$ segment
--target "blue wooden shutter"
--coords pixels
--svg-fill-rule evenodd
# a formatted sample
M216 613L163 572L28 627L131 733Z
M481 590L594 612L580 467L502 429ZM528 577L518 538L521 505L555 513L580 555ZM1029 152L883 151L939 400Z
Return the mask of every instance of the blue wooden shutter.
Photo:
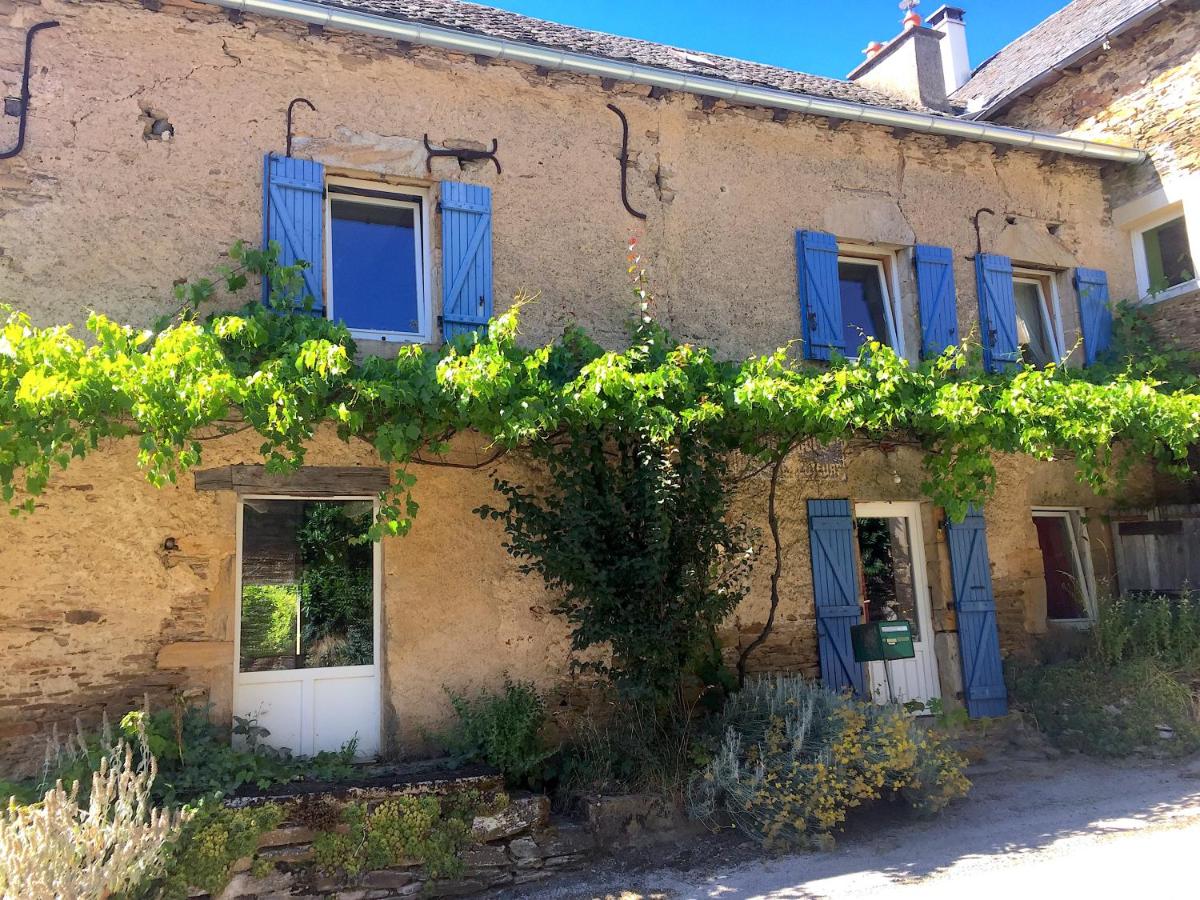
M440 210L442 218L443 295L442 310L443 335L446 340L477 330L486 325L493 313L492 262L492 214L491 189L484 186L443 181L440 185Z
M796 245L800 308L805 359L829 360L834 351L844 354L845 348L838 268L836 238L831 234L812 231L797 231Z
M957 305L952 252L950 248L930 245L917 245L914 250L914 258L919 298L922 338L921 356L925 359L937 357L949 347L957 345L959 341Z
M859 601L859 585L854 548L854 528L849 501L844 499L829 500L809 500L807 505L812 569L817 622L821 677L826 686L836 691L850 688L859 696L865 696L865 684L862 664L855 661L851 641L851 627L861 621L861 607Z
M1017 339L1016 318L1011 260L1005 256L981 253L976 256L977 286L980 315L981 342L985 369L990 372L998 372L1022 362Z
M316 316L324 316L323 279L324 166L317 162L278 156L272 153L264 157L263 245L275 240L280 246L280 264L291 265L302 260L309 264L302 274L307 297L311 297L311 307L305 297L296 297L296 305ZM263 282L263 302L269 301L269 285Z
M1005 715L1007 711L1007 691L1003 675L984 521L980 511L972 507L961 523L947 522L947 528L954 596L957 614L965 697L969 715L974 718Z
M1084 346L1085 365L1091 365L1110 347L1112 339L1113 318L1109 300L1108 275L1102 270L1079 268L1075 272L1074 281L1078 296L1081 328Z

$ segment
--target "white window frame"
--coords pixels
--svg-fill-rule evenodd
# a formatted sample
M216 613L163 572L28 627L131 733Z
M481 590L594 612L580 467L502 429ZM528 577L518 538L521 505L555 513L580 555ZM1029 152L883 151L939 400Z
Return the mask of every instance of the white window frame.
M1183 219L1194 266L1196 261L1195 252L1187 219L1182 202L1177 202L1160 209L1155 213L1139 222L1130 232L1132 244L1135 274L1137 281L1139 296L1151 303L1169 299L1200 289L1200 284L1196 277L1156 293L1151 294L1150 269L1145 248L1144 237L1145 233L1177 219Z
M1014 286L1019 283L1032 284L1037 288L1043 327L1050 341L1053 361L1060 366L1066 362L1065 338L1062 326L1061 303L1055 273L1031 269L1014 267L1013 272Z
M1085 509L1078 507L1034 507L1031 511L1033 518L1057 518L1065 521L1073 560L1077 571L1076 583L1083 594L1085 617L1075 619L1054 619L1047 616L1047 623L1064 626L1090 627L1097 617L1097 599L1095 579L1089 537L1087 532Z
M428 343L432 341L433 312L432 306L431 277L432 267L430 229L431 192L426 188L329 175L326 179L325 206L325 305L327 318L335 321L336 309L333 282L332 234L333 228L332 201L361 203L365 205L409 208L414 210L414 252L418 262L417 297L418 331L407 332L354 328L349 330L354 339L398 343ZM363 196L335 191L338 186L371 191L377 196Z
M888 330L887 341L900 357L907 358L900 304L901 293L895 251L839 241L837 263L874 265L878 271L883 302L886 326Z

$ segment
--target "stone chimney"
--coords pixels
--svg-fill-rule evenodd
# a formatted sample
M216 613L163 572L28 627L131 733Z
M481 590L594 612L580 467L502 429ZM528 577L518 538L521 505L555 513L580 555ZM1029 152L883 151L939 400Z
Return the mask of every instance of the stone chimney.
M970 78L972 71L969 59L965 21L965 12L960 8L944 5L934 12L928 19L926 23L928 27L941 33L944 37L940 44L947 94L951 94L960 87Z
M868 46L867 58L848 75L849 80L892 96L909 100L937 110L950 111L942 45L950 39L949 34L921 25L921 17L915 12L916 0L908 0L900 6L907 10L902 33L876 51L874 42ZM937 13L951 9L946 6Z

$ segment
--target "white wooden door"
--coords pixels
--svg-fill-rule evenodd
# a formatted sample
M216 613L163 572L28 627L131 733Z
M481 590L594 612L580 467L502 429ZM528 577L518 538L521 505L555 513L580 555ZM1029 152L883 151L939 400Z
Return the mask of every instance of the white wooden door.
M377 542L370 547L369 573L363 570L360 591L369 590L370 609L362 609L361 631L370 628L369 638L358 635L355 664L321 664L321 650L301 646L302 591L296 579L300 556L298 547L290 560L287 545L290 523L274 521L316 504L340 504L373 510L373 501L362 498L243 497L238 506L237 616L235 638L234 716L254 716L258 725L270 731L262 743L307 757L323 751L338 751L349 741L356 740L356 756L361 759L373 758L379 753L381 708L380 649L380 549ZM246 647L265 628L275 643L292 644L275 653ZM265 586L274 596L267 608L250 602L256 587L261 595ZM296 625L289 631L284 610L294 588ZM263 626L263 607L272 618Z
M867 663L867 672L872 698L878 703L889 703L889 673L892 699L901 704L916 701L927 704L941 696L933 637L932 614L920 514L920 504L916 502L871 502L855 504L855 515L858 520L860 558L865 569L874 564L878 571L881 556L891 556L890 586L882 583L889 577L876 570L874 579L865 573L866 595L864 599L872 618L906 619L913 622L915 655L913 659ZM886 550L872 553L864 543L870 532ZM872 596L872 581L882 587L877 593L886 597Z

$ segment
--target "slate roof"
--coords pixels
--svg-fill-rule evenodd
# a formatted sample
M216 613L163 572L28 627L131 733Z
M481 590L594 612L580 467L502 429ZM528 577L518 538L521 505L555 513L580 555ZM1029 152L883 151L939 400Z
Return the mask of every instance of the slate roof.
M1067 5L1006 46L976 68L971 78L950 96L953 102L973 110L984 109L1017 93L1027 84L1106 36L1130 19L1147 12L1158 5L1158 0L1074 0Z
M719 55L582 29L459 0L310 0L316 5L339 8L388 18L413 22L616 60L641 64L687 74L708 76L728 81L777 89L793 93L888 108L938 114L932 109L845 81Z

